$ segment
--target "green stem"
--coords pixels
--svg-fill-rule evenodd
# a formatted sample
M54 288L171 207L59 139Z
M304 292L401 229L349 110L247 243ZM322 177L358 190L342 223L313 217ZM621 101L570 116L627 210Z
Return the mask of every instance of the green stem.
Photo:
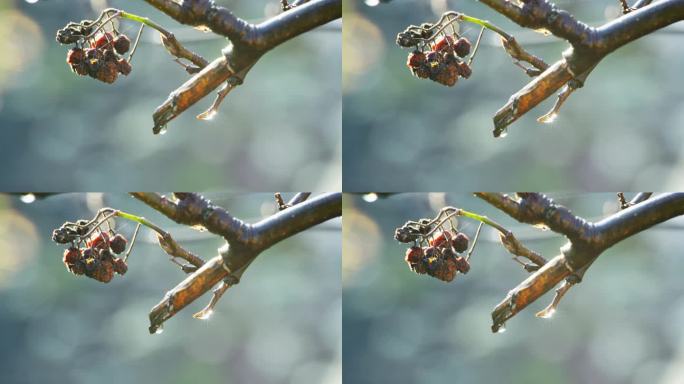
M170 32L158 24L149 19L149 18L133 14L123 11L119 10L119 17L123 18L141 23L150 27L158 31L166 36L170 35Z
M505 40L510 40L512 36L507 33L497 26L486 20L484 20L463 14L460 14L460 19L464 21L473 23L479 25L492 31L502 36Z
M502 226L496 222L490 219L486 216L481 215L471 212L460 209L460 216L467 217L479 221L496 229L503 234L507 234L509 232Z
M166 232L145 218L121 211L117 211L116 216L129 220L136 222L149 228L153 230L162 236L166 235Z

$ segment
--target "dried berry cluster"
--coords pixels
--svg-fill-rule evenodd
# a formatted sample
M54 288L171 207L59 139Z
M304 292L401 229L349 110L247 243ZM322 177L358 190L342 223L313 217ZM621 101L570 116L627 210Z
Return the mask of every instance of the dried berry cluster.
M405 260L413 271L420 274L426 274L446 282L452 281L458 272L465 274L469 271L470 267L469 262L462 256L457 255L464 252L468 249L469 239L466 234L452 230L447 230L440 233L435 237L429 240L429 246L423 247L415 245L407 249L406 253Z
M126 249L127 240L120 233L110 238L110 234L102 232L93 234L85 243L85 247L79 248L73 244L64 252L63 261L69 271L77 275L85 275L98 281L106 283L112 280L115 272L121 275L125 274L128 268L126 262L122 259L113 255L120 254Z
M465 78L469 78L472 72L470 66L462 59L469 55L471 49L471 45L468 39L463 37L456 40L450 35L440 37L432 46L430 51L424 52L417 50L409 54L407 64L414 76L421 78L428 78L434 81L447 86L452 86L456 84L459 77Z
M131 43L127 36L120 34L115 37L109 31L98 35L85 49L77 46L69 50L67 54L67 62L70 66L72 71L82 76L86 75L106 83L113 83L117 78L119 73L127 75L131 72L132 68L129 62L121 56L127 52L130 48Z

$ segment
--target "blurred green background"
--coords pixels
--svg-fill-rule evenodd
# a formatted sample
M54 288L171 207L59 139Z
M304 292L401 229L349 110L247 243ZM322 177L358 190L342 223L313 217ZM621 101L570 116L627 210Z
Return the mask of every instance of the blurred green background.
M209 302L211 294L207 294L169 320L160 335L148 334L148 312L170 289L186 277L156 244L150 231L143 229L128 261L129 269L125 276L117 276L108 284L70 274L61 262L63 247L50 241L51 231L66 221L92 217L99 208L107 206L144 216L171 233L184 247L206 259L212 258L223 241L213 235L176 224L126 194L63 194L25 205L16 197L0 196L0 363L0 383L188 383L341 383L341 363L340 220L329 221L282 242L265 252L249 267L240 283L226 292L209 321L196 320L191 316ZM275 212L273 194L210 193L205 195L237 216L252 222ZM117 219L117 229L130 239L135 226L129 222Z
M621 190L652 189L653 184L665 189L680 189L684 184L684 107L681 69L684 65L684 52L680 48L682 25L675 25L624 47L605 59L590 76L585 86L568 99L553 125L538 124L535 119L550 109L556 99L546 101L511 126L507 138L495 139L492 135L494 113L531 79L511 62L493 33L488 33L474 61L472 78L462 79L452 88L412 76L405 64L410 50L395 45L396 34L411 24L435 21L445 10L455 10L491 21L513 35L532 52L553 64L568 45L553 38L520 28L477 1L453 0L435 0L421 1L397 0L372 6L377 0L358 1L348 0L344 2L343 63L344 191L404 191L533 189L552 190ZM619 10L618 0L556 0L556 4L594 26L615 18ZM480 29L476 25L463 24L460 30L474 42Z
M3 175L2 190L101 190L104 184L111 191L170 189L191 185L193 189L240 190L340 190L341 184L340 22L332 23L286 43L264 56L246 77L245 83L226 98L217 116L210 122L197 120L195 116L209 107L215 98L213 93L170 123L167 135L152 135L152 112L169 94L190 78L159 43L158 33L147 28L132 64L133 72L110 85L72 74L65 61L68 48L55 42L55 32L71 21L93 19L106 7L115 7L151 18L173 32L188 48L201 54L211 62L228 42L221 37L181 25L142 1L106 0L5 0L0 3L0 141L0 163L11 172ZM227 6L241 17L257 22L278 11L278 1L223 1L215 3ZM132 38L137 34L138 24L122 22L122 31Z
M393 240L394 230L409 220L435 216L442 207L450 205L487 215L511 231L529 247L548 258L555 256L565 241L553 233L522 225L472 195L432 193L428 194L401 194L369 203L359 195L345 195L343 237L343 378L350 383L602 383L681 383L684 376L684 288L682 284L684 237L684 218L673 219L624 241L605 252L590 268L581 283L568 292L552 320L538 319L533 315L551 302L553 294L548 294L507 322L507 332L500 334L491 334L491 311L527 274L502 247L493 231L485 226L471 259L471 271L448 284L427 276L412 273L403 260L406 246ZM579 214L594 221L618 209L616 194L554 194L549 195ZM473 238L478 222L460 219L457 227Z

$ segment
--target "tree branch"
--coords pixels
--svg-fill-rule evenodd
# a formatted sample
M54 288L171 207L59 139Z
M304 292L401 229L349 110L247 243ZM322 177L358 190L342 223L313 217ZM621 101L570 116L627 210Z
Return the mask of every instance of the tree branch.
M181 23L196 26L204 26L216 33L228 37L232 44L224 49L222 57L215 60L169 95L168 99L156 109L153 118L155 125L153 129L154 134L162 132L170 121L232 77L237 75L239 84L249 70L263 54L284 42L328 22L341 17L341 0L319 0L306 2L276 16L258 25L251 24L237 17L224 7L216 6L212 0L186 1L181 4L170 0L145 0L150 4Z
M563 53L563 58L554 64L519 91L511 96L509 100L494 116L494 136L498 137L504 134L508 126L551 95L567 84L573 89L581 87L589 72L608 54L621 47L654 31L684 19L684 0L661 0L650 5L650 1L641 1L634 5L635 10L598 28L591 27L577 20L568 12L558 9L554 4L544 0L526 0L522 6L503 0L479 0L523 27L548 30L556 36L568 41L573 46Z
M177 203L172 202L160 195L147 193L133 193L134 196L178 223L190 225L203 225L210 231L224 237L228 241L219 251L219 255L211 259L166 294L163 300L150 311L150 332L155 333L160 329L163 323L218 283L223 280L230 286L236 284L244 271L261 252L279 242L315 225L341 215L341 193L324 194L297 204L254 224L248 224L232 216L226 211L216 206L198 194L190 193L175 193L174 196L179 199ZM214 295L220 297L228 287L223 286Z
M532 223L539 219L553 230L567 236L571 240L561 248L561 253L509 292L507 296L492 312L493 323L492 330L496 332L503 326L505 322L565 279L571 284L579 283L588 267L599 257L602 252L619 242L659 223L684 214L684 193L668 193L651 198L616 213L596 223L591 223L576 217L570 221L560 220L563 225L559 226L558 218L567 215L559 206L543 195L535 194L520 194L522 201L519 206L528 205L527 209L517 208L503 197L489 194L477 194L481 197L521 222ZM571 225L577 225L573 234L570 230ZM546 212L546 216L538 216L542 212ZM530 221L530 216L536 219Z

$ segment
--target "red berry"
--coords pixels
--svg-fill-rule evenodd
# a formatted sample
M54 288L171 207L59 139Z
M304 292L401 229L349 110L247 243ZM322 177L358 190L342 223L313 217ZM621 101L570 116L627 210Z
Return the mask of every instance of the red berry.
M111 43L113 42L113 37L111 33L107 32L103 34L100 34L98 38L97 38L93 47L97 49L105 48L109 48Z
M68 266L71 265L78 263L81 259L81 253L79 249L74 247L71 247L64 251L63 259L63 263Z
M405 261L410 264L415 264L419 263L422 259L424 255L423 249L421 247L413 246L415 247L408 248L406 252Z
M444 50L448 51L452 50L455 43L453 38L454 37L446 35L448 36L444 36L437 40L437 41L432 47L434 51L440 51Z
M459 39L458 40L455 44L454 50L457 55L462 58L466 56L470 53L471 45L468 39L464 37L463 37Z
M452 241L452 245L454 249L457 253L461 253L466 251L468 248L469 243L469 239L468 236L463 233L459 232L453 239Z
M81 64L84 60L85 56L84 51L80 48L73 48L68 51L67 58L67 63L71 64L72 66Z
M109 261L104 261L106 262L99 263L98 267L91 272L86 274L90 277L103 283L107 283L111 281L114 275L114 267L113 262Z
M128 61L124 59L120 59L117 63L119 72L122 74L126 76L132 71L132 67Z
M454 259L455 266L458 271L464 274L469 273L467 272L471 269L470 268L469 262L463 257L459 256Z
M457 70L459 75L463 78L467 79L471 76L472 72L472 70L469 65L465 62L461 62L457 64Z
M105 232L94 233L96 234L90 236L92 237L86 241L86 245L91 248L96 248L101 247L105 245L108 246L109 242L109 235Z
M115 82L118 76L119 68L117 62L109 61L101 63L94 77L99 80L106 83L110 84Z
M131 43L127 36L123 35L118 35L114 40L113 46L117 53L122 54L126 53L129 49Z
M445 231L447 232L442 232L438 235L429 241L429 244L434 247L440 247L446 244L446 242L451 240L453 237L453 233L449 232L451 231Z
M116 258L113 263L113 267L115 272L123 276L127 271L128 267L126 263L123 259L117 258Z
M408 57L407 64L408 67L412 68L416 68L420 66L426 62L426 58L424 53L417 51L413 51L415 52L410 53Z
M127 241L125 237L120 234L116 234L109 242L109 246L114 253L116 254L120 254L126 249Z

